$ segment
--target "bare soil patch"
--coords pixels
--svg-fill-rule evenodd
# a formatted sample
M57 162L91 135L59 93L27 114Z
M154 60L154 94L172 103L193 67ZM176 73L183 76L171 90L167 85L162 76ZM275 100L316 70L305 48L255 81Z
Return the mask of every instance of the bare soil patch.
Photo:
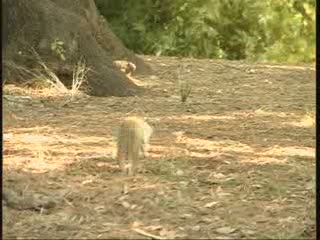
M40 194L57 199L56 204L48 210L17 209L9 206L3 206L4 238L77 239L135 238L144 239L156 238L197 239L205 238L218 239L263 239L267 238L280 239L315 239L315 134L314 119L307 114L315 111L315 71L311 65L292 66L253 64L241 62L202 60L143 56L155 71L155 76L145 77L135 76L136 82L146 88L144 96L120 98L115 97L103 98L83 96L72 102L66 102L63 98L48 96L37 90L28 90L8 85L5 89L5 94L30 96L14 106L17 123L6 126L3 132L13 134L3 142L4 186L24 195L28 193ZM148 158L141 160L141 170L137 176L131 178L122 176L114 158L116 148L114 132L119 123L128 113L143 112L155 130ZM180 101L176 71L180 62L191 64L191 72L184 75L192 84L191 96L184 105Z

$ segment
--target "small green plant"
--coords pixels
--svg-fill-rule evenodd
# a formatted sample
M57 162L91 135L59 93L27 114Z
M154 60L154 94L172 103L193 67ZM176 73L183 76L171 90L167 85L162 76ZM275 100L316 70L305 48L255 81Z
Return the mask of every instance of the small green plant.
M64 61L66 60L65 55L66 52L64 46L64 42L60 41L62 40L56 39L51 43L51 49L59 58L60 56L60 59Z
M191 86L188 80L183 80L185 81L179 81L179 85L181 100L182 102L186 102L186 101L189 96L191 92Z
M190 82L187 78L183 77L183 76L185 72L189 73L190 72L190 68L189 70L188 66L181 65L178 69L178 74L177 72L179 84L179 89L181 100L182 103L186 102L191 92L192 87L191 86Z

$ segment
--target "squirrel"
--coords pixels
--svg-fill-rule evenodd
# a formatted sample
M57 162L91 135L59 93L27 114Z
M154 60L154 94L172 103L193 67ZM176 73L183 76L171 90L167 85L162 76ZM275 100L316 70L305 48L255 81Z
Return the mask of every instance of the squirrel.
M136 69L136 65L134 63L126 61L118 60L117 61L113 61L113 65L128 76L131 76L132 74Z
M122 171L127 173L129 175L134 175L137 165L138 160L141 154L144 158L146 155L146 148L149 142L151 136L153 132L153 128L142 118L138 117L128 117L122 121L118 130L117 147L117 157L118 163Z

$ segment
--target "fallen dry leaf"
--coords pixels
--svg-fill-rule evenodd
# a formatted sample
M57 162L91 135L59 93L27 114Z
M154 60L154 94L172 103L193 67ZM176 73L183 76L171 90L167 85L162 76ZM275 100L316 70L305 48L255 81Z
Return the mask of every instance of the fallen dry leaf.
M211 207L216 205L219 203L214 201L212 202L210 202L204 205L206 206L203 207L210 208L211 208Z
M198 225L194 226L192 228L193 231L198 231L202 228Z
M217 233L224 234L229 234L235 232L236 230L235 228L227 227L223 227L219 228L215 230Z
M213 177L220 179L218 178L224 178L225 176L225 175L221 173L216 173L218 174L213 174Z
M89 184L87 183L91 183L94 181L91 179L87 179L89 180L85 180L81 182L82 185Z
M125 201L121 202L121 205L126 208L130 208L130 206L131 206L128 202Z

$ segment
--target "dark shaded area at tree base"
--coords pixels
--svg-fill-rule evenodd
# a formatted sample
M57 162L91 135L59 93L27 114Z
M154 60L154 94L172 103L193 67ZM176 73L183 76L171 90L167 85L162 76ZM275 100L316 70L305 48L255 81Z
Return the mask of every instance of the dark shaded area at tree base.
M142 74L150 74L152 69L132 52L124 47L121 41L109 29L108 23L99 15L93 0L24 0L14 1L2 0L5 13L3 24L3 39L5 51L4 61L8 63L12 62L16 65L31 70L40 67L37 57L38 54L42 60L60 79L66 86L70 85L72 78L72 69L79 60L83 59L88 67L92 70L88 74L88 81L85 89L88 94L96 96L128 96L141 93L141 89L133 83L121 72L113 67L112 60L125 59L134 63L137 67L137 73ZM4 70L7 74L7 81L25 82L29 79L24 71L20 71L8 64L6 64ZM62 42L64 51L65 61L52 49L52 44L57 40Z

